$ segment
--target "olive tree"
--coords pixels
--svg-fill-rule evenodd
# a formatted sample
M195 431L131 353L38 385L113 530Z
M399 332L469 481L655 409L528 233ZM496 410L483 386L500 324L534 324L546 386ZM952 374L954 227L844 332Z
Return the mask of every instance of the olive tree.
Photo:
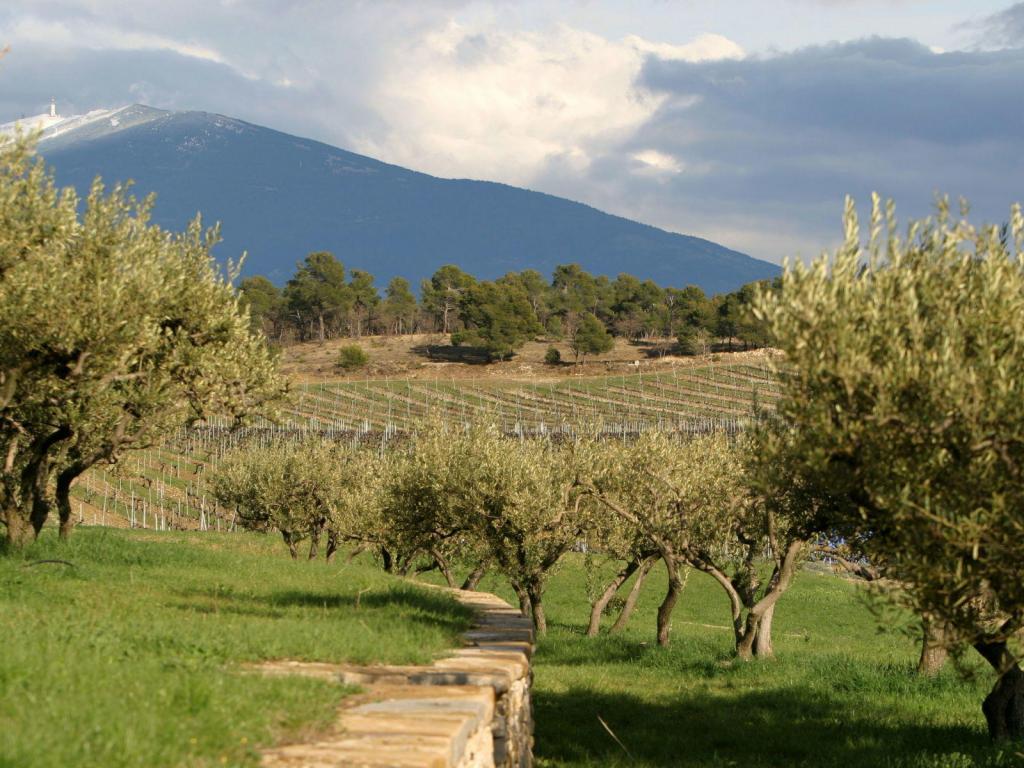
M464 497L464 512L468 514L472 529L487 549L497 569L507 576L520 599L521 607L531 614L537 631L544 634L547 627L543 596L548 578L560 559L579 539L586 522L587 501L579 484L580 466L586 462L586 443L580 442L557 446L546 440L517 441L503 438L493 429L482 429L470 435L474 471L473 496Z
M494 425L472 425L466 429L440 427L424 431L413 452L413 471L400 481L400 496L412 511L407 529L431 542L435 552L442 542L458 542L507 577L518 595L522 612L531 615L538 632L547 631L543 595L547 579L561 558L581 536L587 503L578 480L580 462L587 460L584 442L559 447L545 440L515 440L504 437Z
M431 421L429 427L420 429L414 436L407 450L399 449L385 484L384 501L385 515L392 531L391 546L385 548L386 558L401 560L406 570L416 556L427 555L444 576L450 588L456 586L453 564L456 560L468 559L479 561L483 557L470 534L467 516L460 510L465 491L472 481L473 464L469 459L463 435L454 432L439 421Z
M340 445L312 436L299 441L243 446L228 454L215 470L212 479L212 488L218 503L235 511L238 522L247 529L263 532L275 530L281 534L293 558L298 558L298 544L308 539L310 543L308 557L311 561L319 555L321 542L326 535L325 558L330 562L343 542L362 544L379 544L388 531L381 518L381 496L386 459L367 449Z
M749 481L746 463L749 448L719 433L681 441L663 433L651 432L613 454L616 464L603 475L596 475L591 491L600 502L641 531L667 568L668 590L657 614L657 638L660 646L669 644L671 614L684 587L688 567L713 577L728 597L737 655L742 659L772 655L771 630L775 605L794 579L806 547L804 529L778 505L767 503ZM767 580L760 578L759 567L766 556L773 567Z
M280 443L268 446L251 446L240 448L225 457L212 476L212 490L219 504L235 511L238 523L247 529L265 532L276 529L281 535L293 558L298 558L298 546L303 540L310 539L309 560L318 556L320 539L335 511L338 484L335 469L336 460L330 447L318 441L307 441L299 444Z
M646 577L659 558L658 553L641 527L619 514L592 514L585 532L588 551L596 551L624 564L593 598L587 632L588 638L599 635L601 617L621 587L635 574L635 579L619 614L610 631L614 633L622 630L629 620ZM610 475L622 467L615 454L623 450L624 444L616 440L608 440L597 444L589 474L583 478L588 487L609 490L615 479Z
M789 264L778 293L762 295L755 308L785 352L778 415L794 436L778 453L778 458L833 495L824 524L870 540L870 548L884 559L887 571L903 584L902 596L918 613L942 622L950 630L949 642L971 643L996 672L996 684L982 706L992 737L1024 739L1024 675L1017 662L1024 616L1024 437L1024 216L1015 205L1008 227L975 227L941 201L935 217L911 224L904 235L898 232L891 202L884 212L876 196L867 241L863 242L852 201L847 200L844 245L809 265Z
M171 234L148 222L153 200L135 201L119 187L107 193L97 180L81 209L74 190L58 190L50 173L33 157L31 140L0 138L0 450L0 517L8 544L19 545L38 533L53 507L53 478L63 537L72 528L69 493L74 480L96 463L115 461L124 450L151 445L171 429L214 413L242 419L272 402L284 391L263 338L253 334L228 276L222 275L209 253L218 232L204 230L197 218L183 234Z

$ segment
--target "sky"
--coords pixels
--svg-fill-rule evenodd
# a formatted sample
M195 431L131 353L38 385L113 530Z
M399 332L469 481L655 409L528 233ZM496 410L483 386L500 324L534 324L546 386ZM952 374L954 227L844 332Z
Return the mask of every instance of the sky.
M674 231L701 236L770 261L812 257L840 241L842 201L850 193L865 207L872 191L894 198L903 217L926 216L939 193L970 199L977 220L1003 222L1013 201L1023 200L1024 4L998 0L326 0L4 0L0 7L0 45L11 48L0 64L0 123L45 111L54 96L63 115L138 102L165 109L197 109L225 114L440 176L494 180L555 194Z

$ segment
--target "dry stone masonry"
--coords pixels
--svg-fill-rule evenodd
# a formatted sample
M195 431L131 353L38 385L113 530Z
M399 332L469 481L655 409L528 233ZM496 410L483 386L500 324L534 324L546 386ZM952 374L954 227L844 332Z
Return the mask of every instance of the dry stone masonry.
M364 692L346 699L333 730L312 742L278 747L264 752L262 764L267 768L506 768L531 768L533 739L530 659L533 648L533 629L530 620L493 594L452 590L458 600L474 609L477 617L472 629L464 635L465 646L428 666L357 666L285 661L262 664L259 671L269 674L300 674L325 678L362 687Z

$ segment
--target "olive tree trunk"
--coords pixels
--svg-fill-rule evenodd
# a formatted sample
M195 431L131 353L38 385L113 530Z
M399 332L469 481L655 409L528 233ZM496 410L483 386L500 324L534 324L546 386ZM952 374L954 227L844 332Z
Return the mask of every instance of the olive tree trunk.
M487 562L482 562L475 567L467 576L461 587L462 590L471 591L476 590L487 571Z
M67 541L75 525L70 497L71 480L65 478L62 473L57 479L55 496L59 520L59 539Z
M925 617L923 621L922 642L921 651L917 668L917 674L923 676L934 676L942 669L946 662L948 655L947 642L947 634L945 626L935 620Z
M680 575L679 564L669 558L663 558L668 572L668 589L666 595L658 609L657 618L657 644L662 647L666 647L670 644L671 616L678 599L685 586L685 579Z
M763 658L774 656L774 652L772 640L772 628L775 605L773 604L766 610L762 616L758 627L754 645L754 655Z
M997 741L1024 741L1024 673L1004 641L975 643L976 650L989 662L999 675L997 682L984 701L982 707L991 738Z
M325 554L325 560L328 564L333 562L338 549L339 542L338 541L338 535L332 531L328 531L327 544Z
M535 582L530 584L527 590L535 630L538 635L544 635L547 631L547 626L545 613L543 603L543 587L541 583Z
M32 541L35 535L33 528L30 523L21 513L20 509L13 507L4 510L3 518L6 528L4 542L6 547L14 549L20 548Z
M284 541L288 547L291 558L294 560L298 560L298 542L290 531L281 530L281 534Z
M523 586L517 582L512 582L511 585L516 594L518 599L520 612L523 617L532 617L532 607L529 594Z
M456 582L450 566L446 558L438 550L432 550L431 555L439 570L440 570L446 581L447 586L452 589L456 588Z
M748 611L746 615L746 619L736 637L736 653L738 658L745 661L753 660L754 656L754 648L760 622L760 617Z
M586 635L590 637L598 636L601 618L608 604L623 584L638 568L641 560L637 558L630 561L620 570L593 604Z
M648 574L658 559L655 555L643 561L637 573L636 578L619 615L615 622L609 630L612 634L620 632L626 627L634 610L643 584Z

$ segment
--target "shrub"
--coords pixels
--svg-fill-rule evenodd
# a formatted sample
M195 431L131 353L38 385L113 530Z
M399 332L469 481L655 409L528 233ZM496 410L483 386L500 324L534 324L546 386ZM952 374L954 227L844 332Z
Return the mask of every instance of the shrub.
M551 365L559 365L562 361L560 351L553 346L549 346L545 353L544 360L545 363Z
M685 326L677 333L678 350L680 354L690 356L705 354L708 347L709 337L707 331L702 328L694 326Z
M345 371L350 371L360 369L366 366L370 360L369 355L359 346L354 344L343 346L339 351L336 363L336 367Z

